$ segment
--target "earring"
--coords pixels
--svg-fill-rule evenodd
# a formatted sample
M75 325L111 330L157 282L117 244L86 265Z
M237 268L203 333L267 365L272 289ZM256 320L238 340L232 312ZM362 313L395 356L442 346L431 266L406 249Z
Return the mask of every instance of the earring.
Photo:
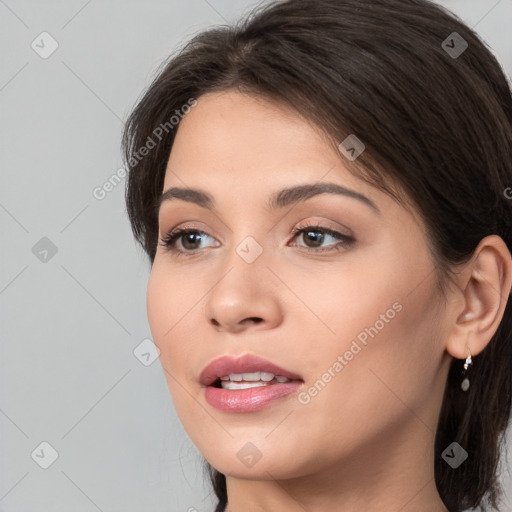
M465 377L462 382L461 385L461 389L465 392L469 389L470 385L470 382L467 376L468 370L469 368L470 370L473 364L472 360L471 353L468 346L469 355L466 359L464 365L463 364L464 369L462 373Z

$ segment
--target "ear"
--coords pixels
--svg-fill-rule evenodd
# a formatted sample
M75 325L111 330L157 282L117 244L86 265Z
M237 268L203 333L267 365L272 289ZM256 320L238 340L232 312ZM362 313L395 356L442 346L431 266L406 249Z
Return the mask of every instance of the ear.
M511 290L512 282L512 260L511 255L503 239L496 235L491 235L482 239L475 250L471 260L464 265L464 269L459 275L459 286L462 293L462 301L457 302L457 309L454 314L455 318L450 328L446 344L446 349L454 358L463 359L469 355L468 347L472 355L477 355L486 347L495 333L502 319Z

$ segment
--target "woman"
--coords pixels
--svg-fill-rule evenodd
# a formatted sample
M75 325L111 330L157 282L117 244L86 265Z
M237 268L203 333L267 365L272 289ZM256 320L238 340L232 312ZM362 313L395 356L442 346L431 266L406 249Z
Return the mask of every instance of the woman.
M267 3L235 27L218 27L200 34L168 62L145 93L128 120L122 141L129 174L125 199L133 231L152 262L147 295L148 319L177 413L188 434L203 455L218 501L216 511L460 511L469 507L498 506L497 462L511 407L512 313L509 298L512 282L512 101L509 87L499 64L473 31L441 7L424 0L296 0Z

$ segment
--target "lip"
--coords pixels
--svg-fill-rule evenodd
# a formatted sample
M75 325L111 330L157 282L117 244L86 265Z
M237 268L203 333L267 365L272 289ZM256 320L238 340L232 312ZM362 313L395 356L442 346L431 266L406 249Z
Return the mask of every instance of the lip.
M299 375L284 369L265 359L249 354L236 358L229 356L223 356L213 361L204 368L200 376L200 382L203 387L205 399L210 405L223 412L238 413L253 412L261 409L270 403L297 391L305 383ZM268 372L289 378L290 382L272 384L245 389L231 390L211 386L217 379L231 373L249 373L258 371Z

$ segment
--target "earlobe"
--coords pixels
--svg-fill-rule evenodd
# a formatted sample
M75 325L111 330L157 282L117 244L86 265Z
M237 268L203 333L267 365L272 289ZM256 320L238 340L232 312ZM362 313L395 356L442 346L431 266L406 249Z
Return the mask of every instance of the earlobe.
M478 355L489 343L496 331L502 319L512 286L512 261L510 253L504 241L498 235L490 235L481 240L471 259L466 265L466 270L459 275L463 276L460 284L463 295L463 309L458 314L452 326L446 345L446 349L454 358L465 359L469 354L469 349L474 357Z

